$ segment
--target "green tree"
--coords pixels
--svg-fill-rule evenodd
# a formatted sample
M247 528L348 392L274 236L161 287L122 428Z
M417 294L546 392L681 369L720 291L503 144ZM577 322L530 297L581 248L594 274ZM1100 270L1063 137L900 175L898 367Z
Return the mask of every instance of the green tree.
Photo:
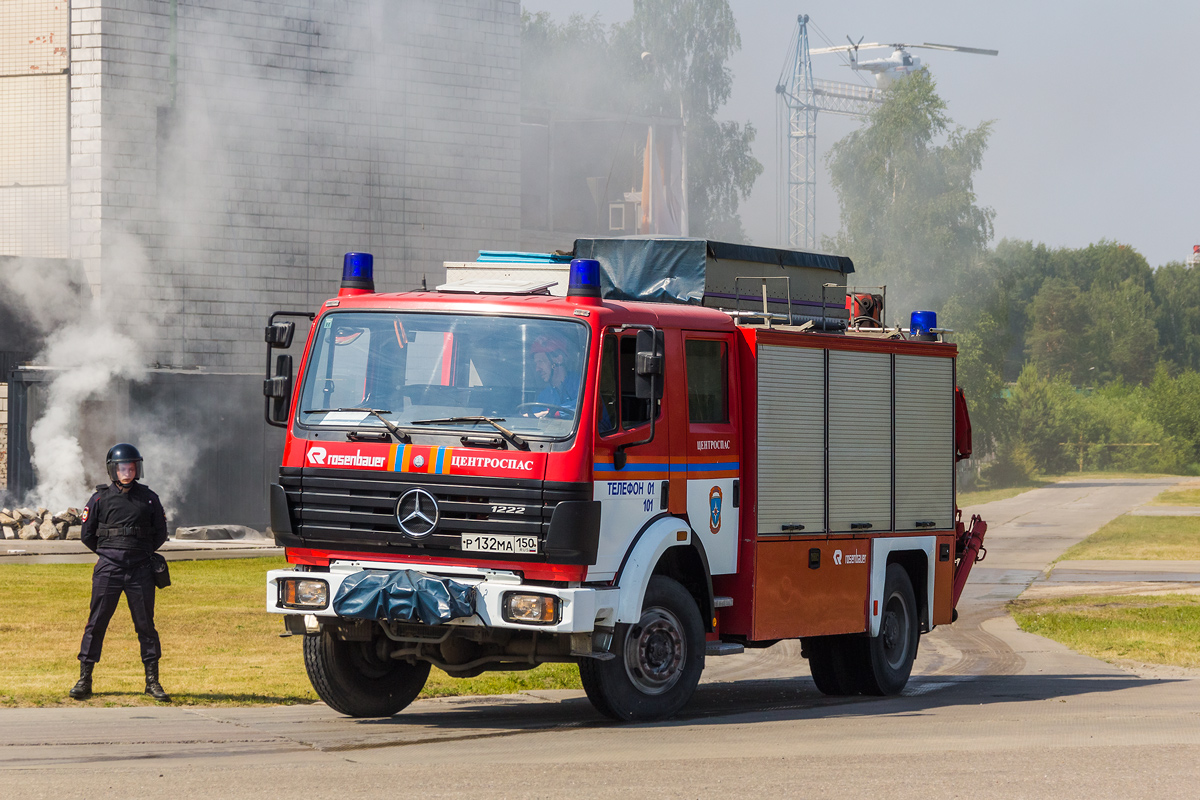
M1200 270L1189 268L1178 261L1157 268L1153 277L1153 293L1157 302L1157 324L1163 357L1174 363L1178 368L1196 370L1200 369Z
M1167 434L1178 440L1186 453L1185 460L1195 468L1200 466L1200 401L1200 373L1188 369L1175 378L1171 377L1165 365L1160 363L1157 367L1153 379L1145 391L1145 404L1149 418L1159 424Z
M977 205L972 181L982 162L990 131L989 121L972 130L951 126L944 101L937 95L933 77L924 68L887 88L884 103L873 112L867 125L834 144L829 159L832 182L841 206L841 228L837 236L825 243L827 248L852 256L864 282L887 284L892 308L912 308L916 302L938 308L975 268L993 234L993 210Z
M728 0L635 0L631 19L605 29L596 17L571 16L566 23L555 23L547 12L523 13L522 66L522 101L527 106L555 106L621 115L683 117L687 133L688 210L691 235L740 241L746 239L737 208L764 169L751 152L756 133L753 125L718 120L717 115L732 93L732 74L726 63L742 44Z
M1158 331L1155 325L1156 311L1152 296L1133 276L1114 286L1106 286L1097 281L1087 294L1086 303L1089 318L1087 336L1089 349L1096 360L1099 373L1098 380L1106 382L1115 379L1130 383L1144 383L1152 377L1158 357Z
M732 73L726 65L729 58L741 48L741 40L730 5L726 0L635 0L632 18L619 29L616 39L627 53L652 53L647 62L656 76L661 76L659 93L647 110L669 116L682 110L687 132L689 213L692 234L736 241L746 240L738 212L739 202L747 198L763 167L751 153L756 131L749 121L743 125L715 118L732 91Z
M988 480L1000 484L1014 483L1037 473L1060 472L1069 469L1072 463L1068 443L1081 434L1090 442L1092 432L1084 429L1079 414L1078 395L1064 377L1051 378L1040 375L1032 365L1027 365L1012 388L1005 404L1006 424L1002 430L997 449L997 456L987 472Z
M521 95L523 107L591 107L624 113L628 108L646 104L649 94L648 76L637 61L622 60L610 45L609 32L596 15L589 18L575 13L564 22L556 22L548 12L531 13L522 11L522 60Z
M1093 376L1095 365L1088 353L1086 332L1089 319L1088 311L1083 301L1084 295L1076 284L1053 276L1043 283L1029 306L1029 327L1025 338L1029 362L1043 375L1065 375L1074 383L1078 384Z

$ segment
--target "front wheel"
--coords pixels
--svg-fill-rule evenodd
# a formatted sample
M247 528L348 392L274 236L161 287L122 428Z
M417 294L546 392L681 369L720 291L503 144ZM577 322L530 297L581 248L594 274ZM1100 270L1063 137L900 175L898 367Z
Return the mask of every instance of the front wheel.
M688 702L694 692L704 666L704 627L696 602L681 584L664 576L652 576L647 588L641 617L637 623L617 625L614 638L615 658L608 661L582 660L580 666L581 679L588 697L596 709L608 717L623 721L651 721L664 719L674 715Z
M390 641L380 635L368 642L349 642L338 640L327 627L318 634L305 636L303 648L305 665L311 683L320 699L337 712L353 717L390 717L406 707L415 699L425 685L430 669L429 662L410 663L390 658Z

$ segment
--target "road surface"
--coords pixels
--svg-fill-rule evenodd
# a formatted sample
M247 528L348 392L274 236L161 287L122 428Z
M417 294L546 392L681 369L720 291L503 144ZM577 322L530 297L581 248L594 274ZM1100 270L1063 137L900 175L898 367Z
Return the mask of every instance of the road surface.
M795 644L710 660L696 698L678 719L659 724L616 725L599 718L579 692L550 692L498 698L454 698L420 701L391 720L349 720L320 705L245 709L120 708L0 709L0 796L49 798L161 796L174 798L394 796L415 797L608 797L635 789L646 796L685 797L762 794L806 797L1135 798L1193 798L1200 795L1200 678L1148 679L1020 631L1004 613L1003 604L1023 591L1060 552L1116 516L1146 502L1174 480L1108 480L1059 484L980 508L990 523L987 560L977 566L960 607L961 619L923 638L917 668L904 695L890 698L825 698L815 690Z

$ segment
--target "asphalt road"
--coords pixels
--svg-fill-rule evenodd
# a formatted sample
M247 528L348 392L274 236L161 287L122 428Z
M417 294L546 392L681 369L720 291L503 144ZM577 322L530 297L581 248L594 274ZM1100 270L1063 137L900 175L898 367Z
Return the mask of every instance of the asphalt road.
M975 568L956 622L923 638L915 675L903 695L890 698L826 699L817 692L795 645L710 660L696 698L679 718L662 724L616 725L600 719L578 692L559 692L498 698L457 698L420 701L391 720L356 721L342 718L322 706L240 709L114 708L0 710L0 796L48 798L162 796L176 798L402 796L607 797L632 789L666 798L762 793L800 797L1189 798L1200 796L1200 678L1147 679L1017 630L1002 605L1025 589L1058 554L1114 517L1145 502L1173 481L1100 480L1049 487L978 509L990 521L987 560Z

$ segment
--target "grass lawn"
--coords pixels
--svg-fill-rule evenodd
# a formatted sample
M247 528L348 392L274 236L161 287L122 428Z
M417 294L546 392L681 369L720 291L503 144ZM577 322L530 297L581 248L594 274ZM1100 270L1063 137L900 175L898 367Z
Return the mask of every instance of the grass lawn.
M1200 485L1190 483L1180 486L1177 490L1164 492L1158 496L1152 501L1151 505L1196 506L1200 506Z
M1156 517L1123 515L1104 526L1096 533L1067 550L1058 560L1105 560L1124 559L1147 560L1200 560L1200 517Z
M281 638L282 618L265 612L265 572L286 565L282 558L171 562L172 586L157 595L156 624L163 642L162 683L177 705L231 705L307 703L317 701L303 666L300 637ZM65 694L78 677L77 651L88 611L92 566L54 563L50 565L0 565L0 584L6 589L7 610L0 624L0 706L44 706L67 705L118 706L155 704L142 693L144 680L136 636L123 598L106 635L103 659L96 667L93 699L78 704ZM578 670L574 664L549 664L524 672L486 673L474 679L453 679L434 668L422 696L507 693L527 689L580 688Z
M1200 596L1176 594L1149 596L1124 595L1118 596L1087 595L1049 600L1016 600L1008 607L1022 629L1057 641L1079 652L1106 660L1123 660L1195 668L1200 667ZM1091 536L1067 550L1058 560L1200 560L1200 517L1158 517L1121 515Z
M1045 601L1015 601L1009 605L1013 616L1022 629L1057 641L1079 652L1109 661L1120 659L1193 668L1200 668L1200 596L1191 595L1131 596L1093 596L1089 595Z
M1183 476L1163 473L1144 473L1113 471L1073 471L1056 475L1044 475L1037 479L1045 483L1064 481L1096 480L1113 479L1144 479L1179 478Z
M961 492L957 492L957 505L961 508L993 502L1010 498L1034 489L1047 485L1049 481L1035 479L1031 482L1011 487Z
M1057 482L1068 481L1115 479L1143 479L1169 477L1179 477L1166 475L1113 472L1072 472L1059 475L1049 475L1032 478L1016 486L959 492L957 496L958 507L982 504L1010 498L1031 490L1047 486ZM1155 499L1155 504L1180 505L1200 505L1200 484L1190 492L1167 492ZM1181 495L1186 495L1189 499L1185 501Z

